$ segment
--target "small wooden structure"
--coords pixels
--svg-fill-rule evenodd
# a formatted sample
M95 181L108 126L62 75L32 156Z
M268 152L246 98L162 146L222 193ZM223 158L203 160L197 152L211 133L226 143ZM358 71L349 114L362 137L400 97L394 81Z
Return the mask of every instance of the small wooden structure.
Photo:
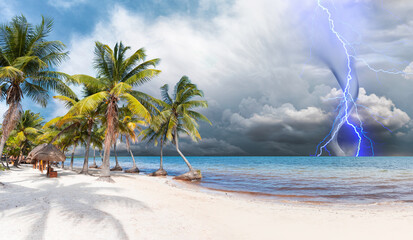
M41 172L43 172L45 166L47 163L47 177L57 177L57 173L54 169L49 166L53 162L64 162L66 158L64 154L57 148L54 145L50 144L41 144L33 149L28 155L26 162L29 163L33 164L35 169L38 166Z

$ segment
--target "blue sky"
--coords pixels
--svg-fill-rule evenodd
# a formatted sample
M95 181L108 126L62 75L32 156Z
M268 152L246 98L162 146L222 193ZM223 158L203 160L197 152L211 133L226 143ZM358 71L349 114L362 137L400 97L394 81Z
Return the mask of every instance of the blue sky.
M12 1L0 0L0 22L8 21L13 15L24 14L32 23L39 23L41 15L53 17L55 22L54 30L49 39L59 39L67 45L71 57L58 69L71 74L95 74L92 65L94 41L100 41L112 46L120 40L134 49L145 47L149 58L161 58L162 75L139 89L159 98L159 87L166 83L173 85L184 75L188 75L204 92L210 106L204 113L213 121L213 126L201 125L202 142L196 143L184 140L182 144L185 151L193 155L314 155L316 144L327 134L335 116L334 110L338 103L330 100L340 94L338 83L332 71L332 66L343 64L343 53L328 33L328 22L324 13L317 7L317 0L295 0L291 1L271 0L208 0L136 1L46 0L42 1L26 0ZM378 155L413 155L410 143L413 139L413 110L411 88L413 79L412 75L377 74L368 68L367 64L376 68L393 69L413 73L413 2L406 0L380 1L364 0L323 0L330 7L338 27L351 41L351 46L359 58L355 64L360 86L359 102L370 109L360 111L369 134L376 143ZM45 110L25 100L24 107L41 113L48 119L65 113L66 109L53 99ZM141 154L156 154L158 150L139 144L133 149ZM381 127L377 120L391 130L390 132ZM0 110L5 110L4 103Z
M124 7L136 14L143 16L149 21L161 16L165 16L181 14L196 16L210 17L217 13L218 6L211 4L206 9L200 10L200 2L189 0L170 0L166 1L158 0L119 0L115 1L111 0L43 0L36 1L30 0L6 1L2 0L0 6L9 8L7 14L1 16L1 21L8 20L11 15L23 14L32 22L39 21L40 15L48 16L54 18L55 22L55 29L51 37L57 37L61 39L68 39L73 33L82 34L86 34L93 30L97 22L102 21L109 20L109 13L116 6Z

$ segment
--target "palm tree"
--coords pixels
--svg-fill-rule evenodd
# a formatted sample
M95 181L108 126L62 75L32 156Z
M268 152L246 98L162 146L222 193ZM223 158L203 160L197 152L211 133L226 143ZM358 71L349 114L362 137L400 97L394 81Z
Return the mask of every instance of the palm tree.
M136 130L142 131L140 126L144 126L148 124L144 121L132 114L130 110L125 107L123 107L119 109L119 114L120 112L121 119L118 123L119 128L120 138L124 137L126 142L126 147L130 154L133 161L133 165L131 169L125 170L125 172L132 173L139 173L139 169L136 164L135 157L134 159L133 153L130 146L131 142L134 143L138 140L137 139Z
M84 145L85 145L85 137L86 130L85 132L84 127L78 129L74 129L70 131L65 131L56 141L56 145L60 147L62 149L67 149L70 147L72 147L71 151L72 149L70 164L70 170L73 170L74 158L74 156L77 146Z
M87 129L85 133L86 135L86 144L84 162L83 167L80 173L88 174L88 161L90 148L92 141L92 134L93 136L92 130L95 125L97 120L100 116L102 108L102 103L100 106L94 109L83 110L80 114L73 114L69 111L66 115L51 120L50 123L55 123L60 126L66 123L77 124L83 127L83 125ZM79 102L78 97L72 98L65 96L54 96L54 98L58 99L64 102L67 107L72 107ZM90 96L94 94L94 90L89 88L85 86L84 91L85 97Z
M104 155L103 164L99 180L108 181L113 181L110 177L110 148L116 139L118 131L118 122L119 114L118 110L120 101L124 102L129 110L134 114L148 121L151 119L150 111L151 105L147 100L152 98L150 96L141 92L131 89L147 82L160 73L160 70L152 69L149 67L156 67L160 60L156 59L145 61L146 56L144 49L139 49L129 57L126 57L126 53L130 48L123 45L121 42L116 44L113 50L108 46L96 41L95 51L94 66L99 77L97 78L85 75L75 75L73 78L91 88L96 90L96 93L83 99L73 106L69 113L78 114L95 109L100 105L104 105L106 124L106 131L104 145Z
M63 81L63 79L69 80L68 76L60 72L50 70L57 66L67 57L67 53L63 51L65 47L63 43L59 41L47 41L46 38L51 31L53 23L51 19L46 19L42 16L42 22L38 25L34 26L28 23L26 18L22 15L13 18L10 23L0 26L0 87L1 98L6 99L6 103L9 107L4 116L3 125L3 132L0 143L0 156L3 152L4 146L11 132L15 127L20 117L22 110L21 101L24 96L28 96L36 103L46 106L49 95L48 91L56 91L65 95L74 95L70 88Z
M92 133L92 139L91 139L93 147L94 152L93 163L90 167L91 168L98 168L97 164L96 163L96 149L97 147L100 152L102 150L103 146L104 137L105 133L105 128L101 126L99 128L96 124Z
M73 170L74 153L77 146L81 145L85 142L84 137L85 139L85 133L84 126L82 127L79 122L72 122L57 126L56 122L62 118L60 117L53 119L44 125L42 131L43 132L37 139L37 145L44 143L54 143L58 147L64 152L70 147L72 147L71 161L70 166L70 170Z
M15 160L19 155L20 154L19 141L18 141L16 136L10 136L5 145L4 153L6 156L6 168L9 169L9 162L10 160L15 163L16 162Z
M169 88L167 84L161 87L161 92L163 101L162 110L159 117L163 119L163 124L166 124L166 137L169 141L173 141L177 151L189 168L189 172L176 177L177 179L192 180L201 179L202 176L199 170L194 170L189 162L179 149L179 133L184 133L190 136L194 142L195 141L202 139L198 131L199 126L197 121L202 120L212 124L205 116L191 109L198 107L207 107L207 101L203 100L194 100L195 97L203 97L203 92L197 88L197 86L190 81L188 77L183 76L176 85L172 97L168 93ZM157 131L164 131L160 127Z
M151 125L140 133L139 136L142 136L142 141L154 142L155 147L156 146L160 143L160 165L159 169L154 172L149 175L151 176L165 176L167 175L167 171L163 169L163 148L164 144L166 144L168 140L166 136L167 130L167 126L166 122L162 119L160 115L154 117L151 123Z
M16 143L20 151L19 158L15 165L18 165L22 159L23 155L27 155L33 147L35 143L36 138L41 134L40 130L42 127L43 118L41 117L39 113L34 113L27 109L22 115L14 130L11 132L10 137L14 136L17 142Z

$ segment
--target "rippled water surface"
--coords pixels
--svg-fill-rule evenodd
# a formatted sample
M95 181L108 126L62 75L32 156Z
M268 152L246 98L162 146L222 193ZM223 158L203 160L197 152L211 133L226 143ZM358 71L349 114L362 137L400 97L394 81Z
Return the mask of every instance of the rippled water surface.
M402 202L413 203L413 157L376 157L372 158L366 157L359 158L347 157L251 157L247 157L187 157L194 167L201 170L204 178L198 185L208 188L220 190L241 192L269 198L313 202L373 203L378 202ZM186 165L180 157L164 157L164 167L170 175L178 175L187 171ZM138 166L145 174L157 169L159 165L159 157L140 157L136 157ZM125 168L132 167L131 157L119 157L120 164ZM83 159L77 157L74 165L81 166Z

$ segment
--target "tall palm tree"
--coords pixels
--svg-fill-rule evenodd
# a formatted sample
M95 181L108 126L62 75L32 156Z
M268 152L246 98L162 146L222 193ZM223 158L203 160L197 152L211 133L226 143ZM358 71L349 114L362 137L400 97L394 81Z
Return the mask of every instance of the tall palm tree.
M14 128L21 114L21 101L24 96L28 96L36 103L46 106L49 95L48 92L52 90L67 95L71 95L74 93L66 85L63 80L69 78L65 74L51 70L62 62L68 55L64 51L65 45L59 41L47 41L46 38L52 30L53 20L42 17L42 22L38 25L34 26L28 23L26 18L22 15L13 18L10 23L0 26L0 88L1 97L6 99L6 102L9 107L4 116L3 125L3 132L0 143L0 154L2 154L5 143L8 138L10 133Z
M118 131L119 105L121 100L132 113L148 121L152 118L147 108L152 108L150 103L146 101L152 97L141 92L131 89L137 87L147 82L160 73L160 70L152 69L149 67L156 67L160 60L159 59L145 60L146 56L144 49L139 49L128 58L125 53L131 48L123 45L122 42L116 44L113 50L108 46L96 41L95 50L94 66L99 77L97 78L85 75L77 75L73 76L78 82L96 90L96 93L83 99L73 106L69 113L80 114L85 111L89 111L96 108L103 103L106 116L106 132L104 144L104 155L103 164L99 180L108 181L113 181L110 177L110 148L116 139Z
M208 105L206 100L194 100L195 97L203 97L203 92L197 88L197 86L190 81L188 77L183 76L176 85L172 97L168 93L169 88L167 84L161 87L161 92L163 101L162 110L160 114L160 118L163 118L163 124L166 124L166 137L169 141L173 141L177 151L189 168L189 172L186 173L177 177L177 179L192 180L201 179L202 176L199 170L194 170L189 162L179 149L179 133L183 133L189 135L193 141L201 140L201 137L198 131L199 126L197 122L198 120L202 120L211 124L211 122L202 114L193 110L193 108L200 107L206 108ZM163 131L160 127L159 131Z

